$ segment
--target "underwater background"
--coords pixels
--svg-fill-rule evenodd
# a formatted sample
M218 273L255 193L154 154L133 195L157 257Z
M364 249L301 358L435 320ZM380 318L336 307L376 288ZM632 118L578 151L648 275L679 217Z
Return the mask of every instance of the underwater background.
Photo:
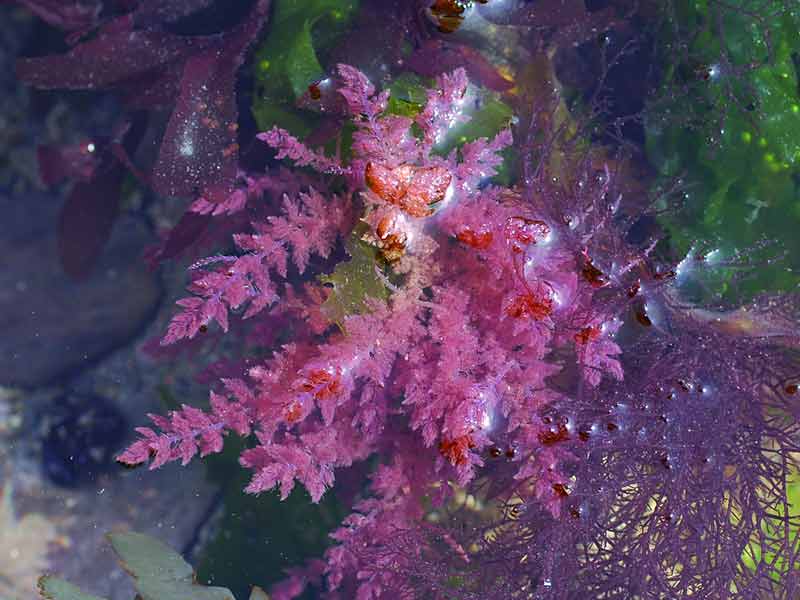
M117 538L116 555L105 535L136 531L165 543L192 564L199 584L225 587L239 599L258 585L276 598L726 598L792 598L800 595L800 480L798 279L800 207L800 8L791 0L533 0L161 0L0 1L0 464L0 598L35 598L39 575L56 574L95 596L132 598L136 588L116 560L120 554L135 573L137 539ZM353 446L353 460L330 459L336 473L254 476L263 444L247 433L269 429L262 414L227 420L224 450L212 434L188 448L136 430L155 415L180 415L182 423L154 422L173 439L215 411L208 389L245 395L220 383L253 373L289 343L322 345L356 330L356 318L376 314L373 302L395 303L416 273L415 252L451 276L422 272L419 297L431 333L439 290L450 280L484 298L508 320L560 323L538 289L509 301L481 269L500 261L499 232L509 239L505 256L541 257L529 249L559 227L579 283L552 276L547 285L567 297L586 286L587 306L618 316L597 365L602 377L586 372L581 349L607 333L595 320L565 325L549 357L564 370L529 375L556 391L535 405L489 411L507 431L456 431L446 420L463 406L446 404L440 416L388 410L382 428L330 446ZM394 557L380 531L358 531L380 548L342 558L331 549L357 543L343 534L331 539L396 456L430 463L412 468L426 486L436 478L453 488L451 499L421 501L416 520L444 528L407 542L428 548L414 559ZM277 291L291 315L249 312L269 283L249 274L249 291L196 315L175 300L202 297L234 263L295 218L303 238L320 237L297 262L302 240L288 236ZM413 346L411 376L395 366L384 387L390 390L435 366L417 386L432 397L454 358L422 344ZM411 221L431 218L448 241L428 253L412 249L410 231L385 233L384 209ZM321 406L350 384L292 362L325 430L335 421ZM457 213L436 180L446 164L465 196L487 194L482 213ZM407 174L388 158L428 142L422 116L453 115ZM751 414L739 398L708 411L695 396L726 384L760 398ZM699 565L681 564L678 520L717 525L696 535ZM611 487L620 499L656 480L669 481L615 521L620 503L590 504ZM650 393L679 398L696 417L636 404ZM362 79L340 65L352 65L374 86L361 113L352 109ZM367 120L392 141L377 149L358 136ZM579 536L602 530L611 549L606 558ZM315 410L289 404L280 432ZM694 508L679 518L656 500L673 492L675 503ZM529 491L516 489L527 450L532 451ZM552 227L543 232L519 207L534 207ZM659 359L655 331L671 337L669 359ZM470 373L480 382L506 378L484 365ZM576 573L574 585L545 575L558 567ZM348 202L319 209L312 191ZM401 583L365 573L365 564L396 574ZM498 281L511 281L521 272L513 257ZM581 560L556 542L565 530ZM648 380L656 366L671 360L660 382ZM640 540L647 556L623 564ZM344 574L335 592L331 574L337 559ZM504 487L515 491L495 507L490 500ZM499 353L481 338L474 355ZM150 460L167 463L156 471L134 466ZM502 566L481 584L482 565ZM582 214L581 195L600 199ZM740 513L732 489L744 489ZM404 323L398 310L383 323ZM688 371L713 383L683 379ZM382 108L366 119L369 101ZM730 565L730 579L712 574ZM728 437L706 453L714 436ZM303 201L283 206L283 194ZM344 356L345 344L325 356Z

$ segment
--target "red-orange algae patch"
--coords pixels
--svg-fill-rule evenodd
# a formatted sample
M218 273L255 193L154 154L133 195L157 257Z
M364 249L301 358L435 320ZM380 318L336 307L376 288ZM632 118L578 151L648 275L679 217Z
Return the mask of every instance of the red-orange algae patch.
M375 163L369 162L365 170L365 180L368 187L383 200L398 207L408 214L415 217L427 217L434 213L434 205L444 200L448 188L452 179L451 173L443 167L438 166L428 167L421 167L405 164L391 169Z
M650 327L652 325L652 321L647 314L646 309L644 305L639 305L634 310L634 315L638 323L646 327Z
M475 249L484 250L490 246L493 240L493 235L491 231L488 231L477 233L468 228L460 231L456 234L456 238L462 243Z
M518 253L522 252L525 246L534 245L542 241L550 234L551 230L550 226L543 221L519 216L515 216L507 219L505 226L505 235L511 246L513 252Z
M322 96L322 92L320 88L318 83L313 83L308 86L308 91L309 97L313 100L320 100Z
M586 258L581 272L585 280L594 288L599 288L608 284L608 280L605 274L592 263L592 261Z
M464 17L463 15L469 3L459 0L435 0L429 9L431 15L437 25L438 30L443 33L452 33L458 29L463 21Z
M553 301L551 297L547 296L538 295L531 292L517 296L512 301L506 308L506 314L511 317L516 318L530 318L536 320L542 320L550 316L553 310Z
M600 328L597 326L590 326L582 328L578 333L575 334L574 339L576 343L584 345L599 338L600 334Z
M470 435L466 434L452 439L443 439L439 445L439 452L454 466L463 466L467 464L467 458L469 450L474 449L476 446Z
M380 239L384 239L392 233L392 228L393 220L391 216L384 216L377 225L376 230L376 234Z
M384 260L389 263L394 263L401 259L405 253L405 237L393 234L388 236L379 244L380 253Z
M540 443L544 445L551 445L569 440L570 435L567 427L563 424L559 424L556 426L540 431L537 436Z
M381 219L376 228L378 239L377 245L384 260L389 263L393 263L399 260L405 254L407 238L406 234L401 231L395 231L392 229L393 219L387 216Z
M564 498L569 496L570 492L569 488L565 485L561 483L556 483L552 485L553 491L560 497Z
M295 423L301 419L302 415L302 406L297 402L293 402L288 409L285 418L288 423Z
M324 401L334 397L341 393L343 388L340 378L336 375L324 370L311 371L307 382L301 385L301 390L313 393L314 398L321 401Z

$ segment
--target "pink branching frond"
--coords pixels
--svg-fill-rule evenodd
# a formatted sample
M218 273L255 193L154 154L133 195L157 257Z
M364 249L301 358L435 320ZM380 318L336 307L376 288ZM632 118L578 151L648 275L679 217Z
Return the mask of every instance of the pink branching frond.
M287 275L287 264L289 256L302 274L312 253L326 258L331 252L344 223L349 217L349 206L338 198L328 201L312 187L307 193L300 193L294 201L285 195L282 214L253 224L256 233L234 235L235 244L245 253L237 257L218 255L194 263L191 268L196 274L188 289L195 295L176 302L183 308L171 321L162 344L167 345L186 338L191 339L215 321L226 332L229 326L229 311L248 305L243 318L252 317L278 300L278 291L272 273L276 273L284 279ZM212 270L201 270L213 266Z
M451 73L439 75L436 87L428 92L426 105L414 120L423 132L425 146L429 148L433 147L444 133L457 124L467 119L463 114L463 109L468 83L466 72L463 68L458 68Z
M147 427L136 428L140 438L128 447L116 460L128 465L136 465L149 462L149 469L155 469L169 462L180 460L183 465L188 464L198 453L202 456L220 452L223 446L223 437L229 430L241 435L249 435L251 418L248 413L246 405L240 402L229 402L223 396L212 392L210 399L211 407L209 413L184 404L180 410L170 412L168 416L149 415L157 430Z
M455 153L460 152L461 158L453 170L457 181L462 190L468 193L475 191L480 183L489 179L498 173L498 168L503 162L503 158L500 152L511 145L513 141L511 130L505 129L490 140L483 138L465 144ZM451 158L451 162L456 163L455 154Z
M277 150L276 159L282 159L287 158L293 162L295 166L302 167L308 166L321 173L345 174L349 171L337 160L329 158L309 148L295 137L285 130L275 126L270 131L257 134L257 138Z
M377 94L375 88L364 73L349 65L340 64L336 67L338 75L341 80L341 85L338 89L339 94L344 97L351 115L357 119L362 118L368 121L374 121L386 110L389 94L388 90Z

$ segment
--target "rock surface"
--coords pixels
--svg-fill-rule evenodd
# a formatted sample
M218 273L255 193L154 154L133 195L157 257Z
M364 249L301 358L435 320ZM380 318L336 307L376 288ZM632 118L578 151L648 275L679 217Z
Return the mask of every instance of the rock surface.
M142 330L143 324L152 318L161 294L158 278L148 271L139 258L144 245L153 238L141 220L127 216L119 219L115 224L112 236L92 274L86 281L75 282L63 273L57 250L57 218L60 201L51 195L29 192L24 196L0 197L0 309L0 385L32 387L49 383L95 361L115 348L120 347Z
M131 580L120 568L105 536L112 531L134 531L148 534L182 553L195 536L198 526L205 521L207 508L215 502L214 490L204 482L202 465L197 464L183 469L177 466L156 472L133 472L117 477L101 478L96 486L65 490L46 485L36 486L17 493L16 504L22 514L43 515L60 533L59 542L49 554L48 571L77 585L88 593L112 600L129 600L136 595Z
M34 390L0 388L0 483L12 486L17 517L38 515L56 529L57 537L47 556L47 572L65 578L87 592L111 600L129 600L135 596L133 584L118 565L105 537L110 531L135 531L147 534L188 555L196 546L199 532L220 504L219 489L206 479L204 465L199 461L184 468L174 464L153 472L143 468L130 471L116 464L79 480L69 487L56 485L42 467L44 450L48 443L48 420L62 416L66 397L94 398L100 396L119 410L130 427L147 423L145 413L166 410L156 389L167 380L184 399L198 398L187 373L179 367L154 363L137 350L143 339L141 335L70 380L67 386L40 387ZM35 590L30 589L27 594L18 595L12 600L36 600ZM130 429L118 440L120 448L130 439L134 432Z
M198 405L208 396L206 386L194 382L195 363L150 360L138 350L145 340L162 334L174 310L171 302L159 302L164 287L167 298L181 297L186 281L184 268L166 265L158 278L143 267L142 248L154 240L149 223L159 223L158 215L169 214L165 222L172 224L184 208L178 202L151 198L145 189L127 190L112 235L87 281L77 282L64 275L58 252L58 218L67 190L43 191L36 161L36 147L41 144L73 144L94 136L108 134L117 114L110 96L34 91L14 80L15 56L62 50L52 45L64 36L46 27L19 4L0 2L0 163L0 486L13 497L13 522L23 524L19 552L10 557L31 578L44 571L68 579L86 591L112 600L130 600L135 594L130 578L121 571L104 535L111 530L133 530L148 534L189 555L198 547L198 535L220 504L219 489L207 481L202 463L150 472L145 469L127 471L115 465L99 474L81 469L72 487L59 487L42 467L53 447L46 423L64 418L64 398L75 395L85 398L102 397L122 413L128 426L120 447L130 440L135 426L147 424L146 412L164 413L170 406L161 390L166 388L177 400ZM7 600L36 600L38 596L27 577ZM6 575L6 565L0 559L0 579Z

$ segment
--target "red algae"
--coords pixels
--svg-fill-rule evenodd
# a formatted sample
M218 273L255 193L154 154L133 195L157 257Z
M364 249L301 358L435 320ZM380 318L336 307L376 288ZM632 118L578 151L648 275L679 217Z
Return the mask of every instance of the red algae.
M621 144L601 146L604 90L588 92L591 129L562 94L561 76L580 92L581 78L573 56L601 44L604 65L615 40L634 25L622 5L591 10L581 1L503 4L438 0L411 4L364 2L380 22L390 22L392 36L375 60L321 64L360 45L314 52L314 74L291 80L295 100L326 123L306 137L280 122L260 133L240 131L234 75L269 13L269 2L257 1L240 23L213 36L178 36L166 25L205 6L206 0L137 12L130 1L130 19L111 22L58 59L28 59L20 73L39 86L130 88L151 76L163 86L132 97L149 108L168 108L167 130L149 176L158 191L192 197L191 213L208 219L178 226L160 256L180 256L201 239L220 250L191 262L189 284L160 343L209 345L208 329L242 336L240 363L213 385L206 410L186 405L152 421L118 459L127 465L182 462L221 451L230 434L248 438L239 464L250 471L249 494L276 490L284 500L299 483L316 504L354 464L370 476L345 494L351 504L322 560L296 570L270 593L279 600L297 597L312 583L324 598L456 598L464 599L727 596L791 598L798 590L793 514L775 519L775 508L787 506L786 475L798 456L798 296L760 297L742 309L694 306L682 297L687 274L669 252L661 253L644 222L655 223L669 197L641 197L648 186L624 166L633 152ZM405 65L434 55L471 64L441 71L427 90L414 77L399 78ZM124 135L100 162L69 151L71 175L92 178L100 163L122 172ZM501 104L512 116L479 135L447 134ZM516 43L526 44L523 65L506 60ZM96 26L106 13L75 14L78 22ZM492 36L479 52L466 44L477 35ZM242 160L243 149L253 146L258 170ZM51 12L49 18L72 28L66 12ZM742 564L746 550L758 567ZM691 269L714 269L704 260Z

